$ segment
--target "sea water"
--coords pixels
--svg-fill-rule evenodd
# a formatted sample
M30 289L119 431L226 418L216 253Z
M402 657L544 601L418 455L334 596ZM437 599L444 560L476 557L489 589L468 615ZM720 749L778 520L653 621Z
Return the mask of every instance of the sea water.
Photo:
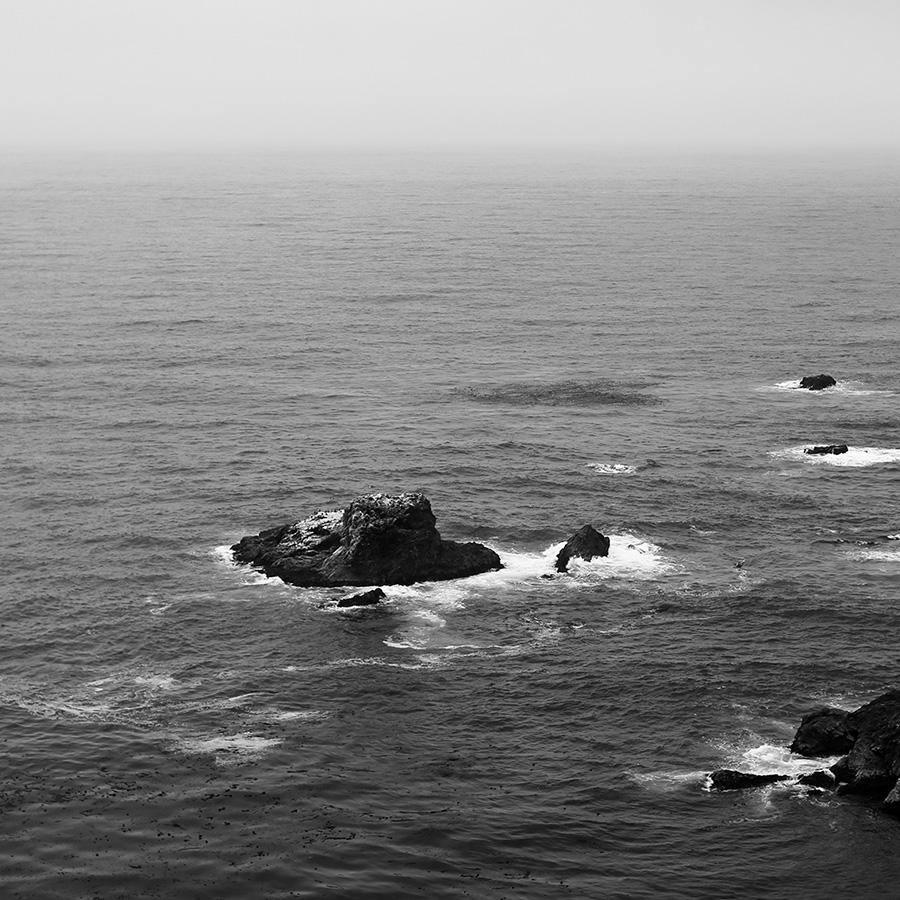
M710 793L706 775L718 766L795 775L821 766L786 751L801 714L824 703L852 709L897 683L900 574L897 498L900 488L899 167L884 157L613 157L583 153L5 157L0 172L0 383L3 561L0 679L3 753L0 881L4 897L649 898L888 896L900 875L900 824L868 802L781 784L750 792ZM390 588L379 609L319 608L342 591L293 588L233 562L227 548L242 535L344 504L361 492L423 490L446 538L481 541L499 552L505 568L467 580ZM611 537L610 555L549 579L560 543L588 521ZM840 383L822 393L797 390L801 375L832 373ZM805 446L846 442L847 455L810 457Z

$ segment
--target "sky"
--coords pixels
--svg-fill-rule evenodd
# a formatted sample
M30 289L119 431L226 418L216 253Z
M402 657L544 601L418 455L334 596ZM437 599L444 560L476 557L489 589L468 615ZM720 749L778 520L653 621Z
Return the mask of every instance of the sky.
M633 147L790 148L900 148L900 0L431 0L0 0L0 147L11 148L365 147L374 146L588 145L618 149Z

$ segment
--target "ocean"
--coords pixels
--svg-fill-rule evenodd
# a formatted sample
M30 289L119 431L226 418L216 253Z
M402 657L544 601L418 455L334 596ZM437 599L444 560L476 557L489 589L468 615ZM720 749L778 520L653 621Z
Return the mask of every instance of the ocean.
M6 156L0 170L0 391L3 581L0 629L0 884L4 898L794 898L891 896L900 877L900 824L869 801L780 784L746 792L710 792L710 770L798 773L821 767L786 751L801 715L822 703L853 708L898 684L900 602L900 422L900 166L889 156L613 156L584 152L449 152ZM319 609L346 591L294 588L233 563L227 547L241 537L372 492L424 491L446 538L481 541L500 553L504 570L458 581L390 588L380 609ZM586 522L611 536L611 555L548 580L556 548ZM822 393L795 389L800 376L830 372L839 385ZM846 442L848 454L811 458L804 446Z

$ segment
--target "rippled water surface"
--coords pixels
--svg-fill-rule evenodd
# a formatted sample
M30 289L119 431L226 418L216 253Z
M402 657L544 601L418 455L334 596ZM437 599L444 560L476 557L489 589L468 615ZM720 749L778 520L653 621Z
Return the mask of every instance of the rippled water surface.
M0 177L0 479L4 569L0 645L2 895L10 897L644 898L887 896L900 875L900 824L866 803L781 785L744 793L708 793L704 776L715 767L795 773L818 767L785 751L801 714L823 701L852 708L897 683L900 582L900 329L897 324L900 169L889 159L633 159L444 156L7 158ZM374 490L424 490L446 537L484 541L502 554L504 570L462 581L391 588L378 610L319 609L342 591L292 588L231 563L226 547L239 537ZM549 580L556 545L587 521L612 536L611 556ZM833 373L839 386L817 394L793 388L802 374ZM807 445L848 443L842 456L810 457Z

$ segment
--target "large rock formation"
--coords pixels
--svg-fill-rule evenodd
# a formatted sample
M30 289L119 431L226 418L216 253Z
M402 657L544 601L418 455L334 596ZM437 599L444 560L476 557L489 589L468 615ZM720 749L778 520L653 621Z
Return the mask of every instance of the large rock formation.
M829 375L825 374L820 374L815 376L806 376L802 378L799 384L800 388L811 390L821 390L836 385L836 379Z
M849 713L845 710L829 707L821 707L804 716L794 738L789 748L791 752L810 757L823 757L836 756L848 752L853 745L854 737L847 724Z
M420 493L403 493L398 495L375 494L355 498L345 510L320 511L305 519L245 537L231 548L236 561L250 564L266 573L298 586L357 586L399 584L466 577L503 567L499 556L484 545L443 540L435 526L436 521L428 499Z
M900 788L897 783L900 772L900 690L892 690L850 713L826 708L805 716L790 748L807 755L816 757L833 755L837 752L846 752L845 756L831 767L842 792L868 794L884 800L886 808L896 811L900 810Z
M610 544L609 538L605 536L588 524L584 526L569 539L557 555L555 566L558 572L566 572L571 557L579 557L589 561L596 556L603 557L608 556Z

